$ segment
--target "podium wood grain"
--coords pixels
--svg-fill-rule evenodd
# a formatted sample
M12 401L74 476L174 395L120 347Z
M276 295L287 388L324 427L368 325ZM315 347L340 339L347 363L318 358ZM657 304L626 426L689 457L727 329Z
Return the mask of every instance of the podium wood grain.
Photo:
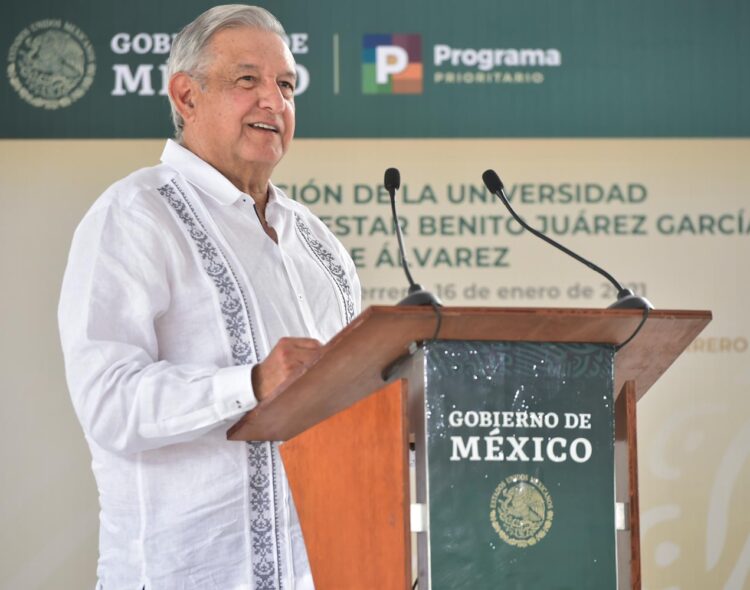
M405 383L397 382L359 402L349 409L310 429L282 445L281 452L300 519L313 575L317 590L404 590L411 587L409 531L409 486Z

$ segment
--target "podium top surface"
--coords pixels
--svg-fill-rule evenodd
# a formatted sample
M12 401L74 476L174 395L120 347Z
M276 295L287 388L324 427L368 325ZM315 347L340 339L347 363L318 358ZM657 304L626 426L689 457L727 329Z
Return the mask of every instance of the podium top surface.
M350 406L386 384L382 377L383 370L398 358L407 353L410 342L432 339L436 328L436 312L430 307L371 306L364 311L324 346L323 354L316 363L292 376L267 398L235 424L227 433L230 440L288 440L317 423ZM445 307L441 309L442 323L438 338L444 340L468 340L593 343L617 345L627 340L641 322L642 310L579 309L575 308L497 308ZM636 337L615 355L615 395L626 381L635 380L638 399L650 388L711 320L710 311L652 310L647 321Z

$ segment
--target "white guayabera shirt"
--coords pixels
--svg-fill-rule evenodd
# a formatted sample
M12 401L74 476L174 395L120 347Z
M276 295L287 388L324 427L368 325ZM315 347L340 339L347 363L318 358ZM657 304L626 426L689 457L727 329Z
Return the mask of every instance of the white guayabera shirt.
M351 258L329 230L304 207L271 188L265 216L278 235L278 245L264 233L252 202L215 169L175 142L168 141L159 166L141 170L110 187L92 206L75 233L61 293L59 319L69 390L92 454L92 465L100 495L100 528L99 587L108 590L218 589L223 590L312 588L312 582L298 522L276 444L227 442L226 429L256 403L251 384L251 366L264 358L282 336L314 337L326 342L360 311L360 286Z

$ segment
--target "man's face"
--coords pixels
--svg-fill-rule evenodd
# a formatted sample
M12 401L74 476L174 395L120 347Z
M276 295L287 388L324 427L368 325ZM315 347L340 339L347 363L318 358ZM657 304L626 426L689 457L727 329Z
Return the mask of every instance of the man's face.
M245 27L223 29L213 37L209 46L209 65L202 80L202 87L195 91L193 117L186 121L186 138L199 154L233 180L236 176L243 180L247 173L255 169L270 172L286 152L293 136L295 127L294 90L296 79L293 57L281 38L273 33Z

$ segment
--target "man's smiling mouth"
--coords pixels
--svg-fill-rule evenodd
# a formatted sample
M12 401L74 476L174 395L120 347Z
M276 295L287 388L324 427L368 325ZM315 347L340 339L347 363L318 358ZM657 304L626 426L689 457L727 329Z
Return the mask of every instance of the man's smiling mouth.
M252 123L248 125L252 128L277 133L278 133L278 128L275 127L271 125L263 123Z

